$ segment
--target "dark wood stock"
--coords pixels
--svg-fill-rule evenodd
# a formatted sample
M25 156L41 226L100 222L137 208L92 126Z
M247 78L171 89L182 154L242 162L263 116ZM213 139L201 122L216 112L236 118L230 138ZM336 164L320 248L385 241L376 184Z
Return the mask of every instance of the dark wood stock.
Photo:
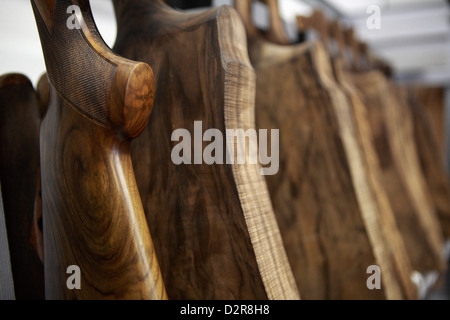
M254 129L254 106L255 74L248 60L244 27L234 9L225 7L194 14L175 11L159 1L139 0L114 0L119 29L114 50L125 57L147 62L154 70L157 83L155 107L150 124L142 136L132 142L132 156L139 187L169 296L174 299L298 299L298 293L286 256L259 165L184 164L177 166L171 161L171 150L176 143L170 141L174 129L187 129L194 138L194 121L202 121L203 130L214 128L225 134L226 129Z
M40 115L36 93L29 79L22 74L10 74L0 77L0 178L8 238L10 249L12 269L16 296L17 300L44 299L44 267L30 240L30 235L33 230L33 215L35 208L35 197L39 180L39 135Z
M148 65L127 60L112 53L103 41L95 27L88 1L73 1L63 0L54 2L32 1L47 68L49 83L49 107L41 126L40 139L46 299L163 299L167 297L137 188L129 152L131 140L141 133L149 120L154 98L154 80L152 70ZM70 5L76 5L81 9L81 29L69 29L65 23L70 16L65 12ZM67 285L67 267L77 265L81 272L81 289L70 290ZM46 102L47 92L43 82L40 100ZM52 20L48 19L53 8Z
M33 223L30 238L30 240L39 257L42 262L44 262L43 232L42 202L41 181L40 171L40 167L39 167L34 208L33 217ZM47 75L43 74L39 80L37 86L37 90L36 94L38 102L38 106L41 120L43 119L48 109L49 102L50 96L50 91Z

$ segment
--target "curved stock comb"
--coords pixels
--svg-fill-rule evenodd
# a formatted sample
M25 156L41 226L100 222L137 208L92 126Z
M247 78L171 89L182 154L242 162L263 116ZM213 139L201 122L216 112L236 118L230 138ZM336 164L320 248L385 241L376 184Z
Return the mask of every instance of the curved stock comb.
M134 62L114 55L101 38L95 26L88 0L68 0L54 1L36 0L32 2L44 54L49 80L62 97L81 113L100 125L106 127L111 127L124 132L126 136L135 137L141 133L146 125L153 105L154 95L154 79L152 70L147 64Z

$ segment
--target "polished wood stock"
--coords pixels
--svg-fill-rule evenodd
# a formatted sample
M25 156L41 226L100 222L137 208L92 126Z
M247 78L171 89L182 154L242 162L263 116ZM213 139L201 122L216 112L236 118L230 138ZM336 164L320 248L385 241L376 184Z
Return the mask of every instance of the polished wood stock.
M49 83L39 85L41 102L49 99L48 110L41 126L40 135L41 170L46 299L165 299L167 296L137 187L130 156L130 141L141 133L147 124L153 105L155 85L152 69L147 65L122 58L112 52L102 40L95 26L88 1L83 0L41 1L32 1L46 64ZM67 8L74 4L81 10L72 23L79 22L79 28L69 28ZM81 288L70 289L68 284L77 285L68 271L71 266L79 267Z

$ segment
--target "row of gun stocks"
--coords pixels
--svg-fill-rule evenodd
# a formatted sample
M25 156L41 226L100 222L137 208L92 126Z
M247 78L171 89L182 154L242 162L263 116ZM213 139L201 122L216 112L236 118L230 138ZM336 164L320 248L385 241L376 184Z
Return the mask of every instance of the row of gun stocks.
M235 1L235 8L223 7L193 13L174 10L159 0L113 0L118 27L117 40L112 50L104 43L95 25L88 0L31 0L40 36L47 71L35 89L24 75L10 74L0 77L0 176L16 299L159 299L187 300L412 299L421 298L411 276L415 272L445 271L447 265L442 253L444 240L450 236L450 191L441 160L442 151L430 116L414 90L392 83L378 61L372 61L365 50L363 64L354 52L351 60L344 53L346 47L356 48L353 37L317 12L310 18L299 17L300 30L318 29L321 40L290 44L283 30L276 0L265 1L270 10L271 28L263 33L252 24L250 0ZM260 176L260 165L176 165L171 161L172 131L180 127L193 131L194 121L202 121L204 128L231 129L280 129L280 171L275 176ZM367 289L367 268L374 264L382 269L382 289ZM67 7L77 4L83 17L80 29L67 29ZM76 264L81 270L81 290L68 289L66 268ZM334 39L339 50L329 44Z

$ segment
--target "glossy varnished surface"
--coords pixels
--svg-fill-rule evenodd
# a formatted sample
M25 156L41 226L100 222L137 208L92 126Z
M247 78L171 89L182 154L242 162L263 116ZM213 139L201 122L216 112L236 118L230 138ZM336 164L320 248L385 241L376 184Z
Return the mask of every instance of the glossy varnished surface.
M129 299L164 298L164 292L156 258L153 253L150 239L144 216L140 212L141 207L131 165L128 143L116 139L112 133L90 122L66 104L55 93L52 97L50 108L41 128L42 180L42 198L44 218L44 240L47 298ZM78 265L82 273L81 290L68 291L66 287L67 275L64 270L71 265ZM64 139L61 139L53 133L58 131Z
M46 299L163 299L167 297L137 188L129 153L130 141L141 133L147 123L153 105L154 85L152 69L147 65L124 59L112 53L101 40L93 22L88 1L58 1L50 5L44 1L35 1L39 4L34 9L48 71L49 84L40 83L40 100L45 101L49 96L49 107L41 126L40 135L41 170ZM72 4L80 5L84 22L79 29L69 30L66 26L66 8ZM69 290L66 284L68 277L66 270L73 265L80 267L81 289ZM53 12L53 19L50 25L46 19L48 12ZM68 56L75 58L64 60Z

